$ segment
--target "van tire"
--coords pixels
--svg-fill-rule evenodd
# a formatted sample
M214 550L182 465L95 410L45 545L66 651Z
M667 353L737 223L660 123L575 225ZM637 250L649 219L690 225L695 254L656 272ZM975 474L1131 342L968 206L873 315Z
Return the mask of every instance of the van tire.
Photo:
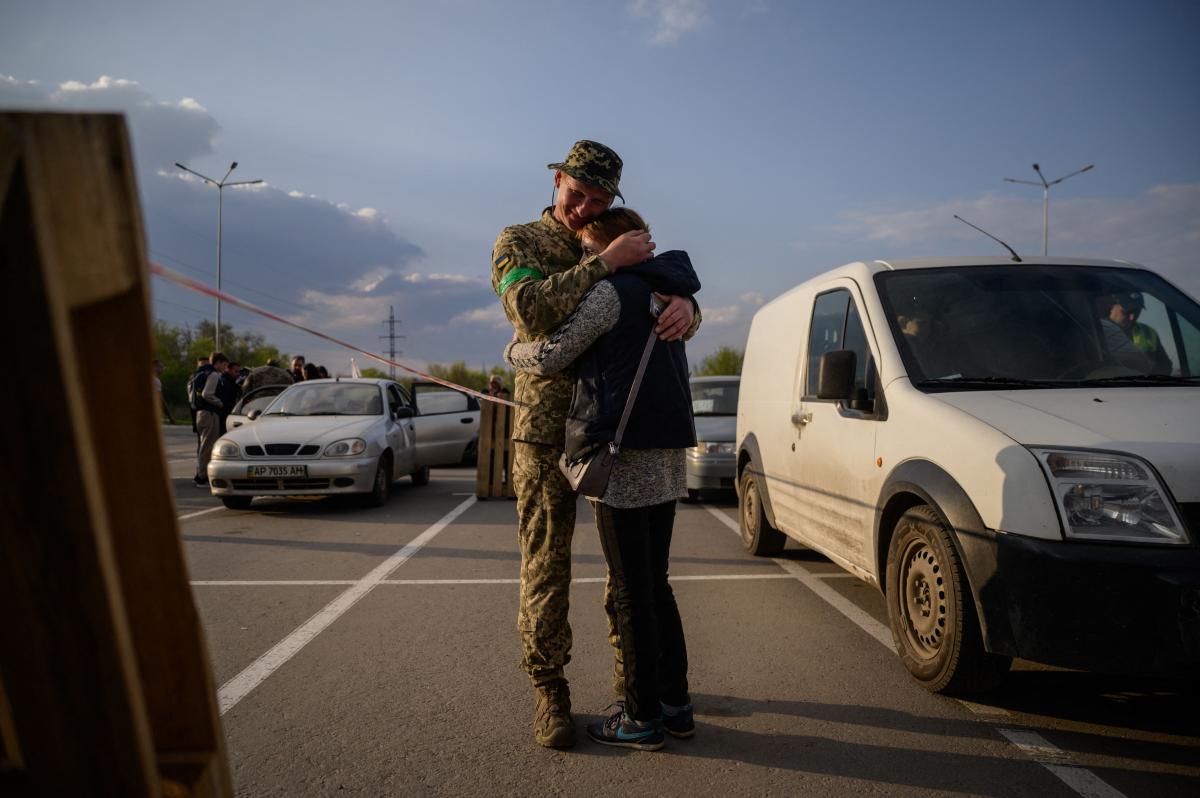
M740 477L739 506L739 531L745 551L757 556L769 556L777 554L783 550L786 539L783 533L771 526L764 510L757 477L747 466Z
M886 600L891 631L897 652L906 669L926 689L936 693L965 694L990 690L1000 684L1011 665L1011 657L993 654L985 650L974 603L963 566L946 525L929 505L918 505L907 510L897 523L889 546L886 575Z

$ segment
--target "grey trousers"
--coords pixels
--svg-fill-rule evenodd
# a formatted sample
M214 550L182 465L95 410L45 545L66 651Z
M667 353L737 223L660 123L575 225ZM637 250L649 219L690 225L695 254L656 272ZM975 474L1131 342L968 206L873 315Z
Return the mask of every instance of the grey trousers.
M199 435L199 444L197 468L197 476L207 480L207 467L210 460L214 444L220 436L220 416L216 413L209 412L204 410L198 410L196 417L196 424Z

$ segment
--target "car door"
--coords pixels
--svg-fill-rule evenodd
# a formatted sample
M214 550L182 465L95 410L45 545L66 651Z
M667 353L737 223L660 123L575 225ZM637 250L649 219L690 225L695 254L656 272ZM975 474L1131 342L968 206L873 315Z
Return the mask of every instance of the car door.
M393 452L394 460L393 475L397 477L409 474L417 469L414 419L415 410L409 397L402 387L392 382L385 386L388 410L385 425L389 445Z
M254 410L262 411L281 393L286 389L291 386L287 384L276 384L263 386L252 390L243 396L234 407L227 421L227 429L233 429L253 421L247 417Z
M418 462L422 465L436 466L457 464L462 461L472 440L478 436L480 413L478 401L467 395L432 383L415 383L413 396L417 412L415 421Z
M790 480L796 492L794 510L800 535L840 564L867 567L877 492L881 477L875 461L876 430L885 413L878 387L875 350L861 311L862 304L856 288L849 279L815 296L807 349L802 354L801 381L793 415L794 447L790 460ZM850 350L856 354L855 399L851 401L824 400L816 397L821 355L834 350Z

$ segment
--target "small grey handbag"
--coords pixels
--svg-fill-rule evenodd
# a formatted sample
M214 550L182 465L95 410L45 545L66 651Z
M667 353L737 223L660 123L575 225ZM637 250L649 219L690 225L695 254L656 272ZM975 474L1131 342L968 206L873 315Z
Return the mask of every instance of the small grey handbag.
M568 461L565 451L560 457L558 465L573 491L586 497L601 498L606 490L613 466L620 451L621 441L647 365L657 338L656 332L652 329L646 343L613 441L592 451L575 461Z

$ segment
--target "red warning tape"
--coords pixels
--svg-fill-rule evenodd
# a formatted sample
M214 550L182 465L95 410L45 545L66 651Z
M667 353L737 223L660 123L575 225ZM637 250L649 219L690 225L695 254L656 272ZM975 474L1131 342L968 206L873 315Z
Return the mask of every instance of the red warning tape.
M193 291L215 298L256 314L336 344L386 365L393 366L433 382L476 397L481 400L514 407L520 407L518 403L479 392L418 370L402 363L396 362L319 331L294 322L237 297L218 290L154 262L148 262L150 271L154 274Z

